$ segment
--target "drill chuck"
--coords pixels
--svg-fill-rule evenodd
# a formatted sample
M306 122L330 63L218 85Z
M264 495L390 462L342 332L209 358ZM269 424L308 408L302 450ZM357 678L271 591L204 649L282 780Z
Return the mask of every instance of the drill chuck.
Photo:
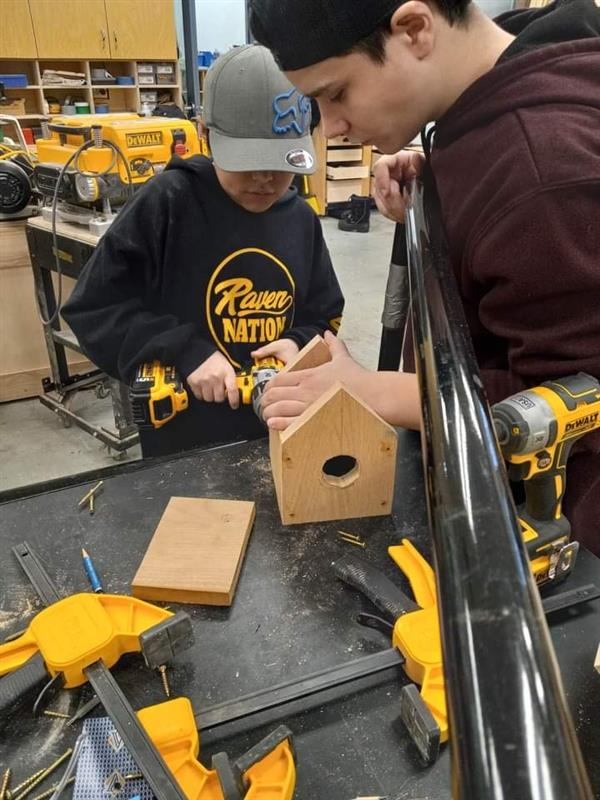
M252 392L252 404L254 412L260 421L264 423L262 412L262 397L269 381L279 372L279 368L271 366L256 369L254 376L254 386Z
M524 391L494 405L493 410L493 419L497 437L505 458L513 455L535 453L553 445L556 440L558 432L557 420L552 408L546 399L533 391Z

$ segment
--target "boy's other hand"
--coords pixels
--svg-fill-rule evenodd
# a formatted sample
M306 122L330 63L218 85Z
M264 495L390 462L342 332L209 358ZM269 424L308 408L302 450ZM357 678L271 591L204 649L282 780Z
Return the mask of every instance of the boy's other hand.
M386 217L396 222L404 221L405 211L405 204L402 193L405 184L420 174L425 159L420 153L404 150L392 155L384 155L377 161L373 172L375 180L374 197L378 210Z
M284 338L276 340L251 352L251 356L256 359L264 358L272 356L279 359L286 365L296 356L299 351L298 345L291 339Z
M207 359L195 370L187 376L186 380L195 397L199 400L207 402L223 402L227 399L232 409L237 409L239 405L239 392L236 381L236 375L233 367L224 355L217 351Z
M316 368L279 374L272 379L262 399L263 416L269 428L276 430L284 430L329 388L337 382L341 382L353 392L358 389L369 373L352 359L344 343L327 330L323 336L333 357L331 361Z

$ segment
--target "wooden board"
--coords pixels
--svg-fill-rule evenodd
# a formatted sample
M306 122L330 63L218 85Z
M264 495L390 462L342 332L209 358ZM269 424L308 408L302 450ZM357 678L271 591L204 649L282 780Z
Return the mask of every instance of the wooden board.
M333 180L356 179L364 178L369 176L369 165L356 165L352 166L348 165L343 165L337 166L329 164L328 163L326 172L327 178Z
M326 157L327 159L327 163L333 163L357 161L361 163L363 154L361 147L348 147L344 148L328 148Z
M327 203L342 202L347 202L352 194L363 196L363 179L335 180L327 179L326 186Z
M229 606L232 602L243 558L255 516L255 502L199 498L171 497L132 583L132 594L142 599Z
M315 335L299 352L280 372L287 372L298 371L317 367L331 360L331 354L327 345L321 335ZM282 432L269 429L269 444L271 467L278 500L281 496L282 475L281 442Z
M321 336L315 335L299 352L280 372L289 372L310 369L323 365L331 360L331 354L327 345Z

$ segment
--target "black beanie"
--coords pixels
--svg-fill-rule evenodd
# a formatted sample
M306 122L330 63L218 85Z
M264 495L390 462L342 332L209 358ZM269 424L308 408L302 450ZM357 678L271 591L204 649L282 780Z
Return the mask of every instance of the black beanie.
M279 65L284 71L304 68L328 58L343 54L371 33L402 4L403 0L250 0L250 27L257 41L270 49Z

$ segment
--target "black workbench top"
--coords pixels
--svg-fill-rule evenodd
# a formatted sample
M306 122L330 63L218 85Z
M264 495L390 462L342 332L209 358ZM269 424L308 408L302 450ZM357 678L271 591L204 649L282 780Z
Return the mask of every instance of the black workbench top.
M430 556L418 437L401 431L394 517L282 527L274 495L266 441L247 443L157 461L125 465L107 470L93 517L76 505L93 481L76 479L48 484L44 490L0 505L0 639L21 627L42 606L9 549L24 539L35 549L63 594L89 590L80 555L82 545L90 551L107 593L128 593L131 582L170 496L228 498L256 501L257 515L232 607L180 606L193 617L196 645L179 656L169 671L172 691L189 696L197 710L388 647L385 636L355 623L358 610L370 610L368 602L333 578L331 562L350 550L368 558L409 591L385 549L407 535L426 556ZM298 760L297 800L347 800L362 795L386 795L392 798L450 798L449 761L447 747L435 765L424 769L399 719L397 684L390 682L286 720L295 735ZM600 736L593 734L592 721L600 719L600 678L592 669L600 631L600 601L596 601L552 616L550 626L570 708L594 788L600 795ZM76 739L81 725L65 728L64 721L42 717L34 721L25 708L0 731L0 764L12 766L17 781L60 755ZM144 668L140 657L128 656L112 671L135 709L164 700L160 677ZM211 752L224 749L235 757L276 725L201 747L200 759L209 765ZM571 585L600 581L600 562L584 551L570 580ZM51 707L71 714L91 694L89 688L62 693ZM339 528L361 535L369 545L363 551L340 542L336 533Z

